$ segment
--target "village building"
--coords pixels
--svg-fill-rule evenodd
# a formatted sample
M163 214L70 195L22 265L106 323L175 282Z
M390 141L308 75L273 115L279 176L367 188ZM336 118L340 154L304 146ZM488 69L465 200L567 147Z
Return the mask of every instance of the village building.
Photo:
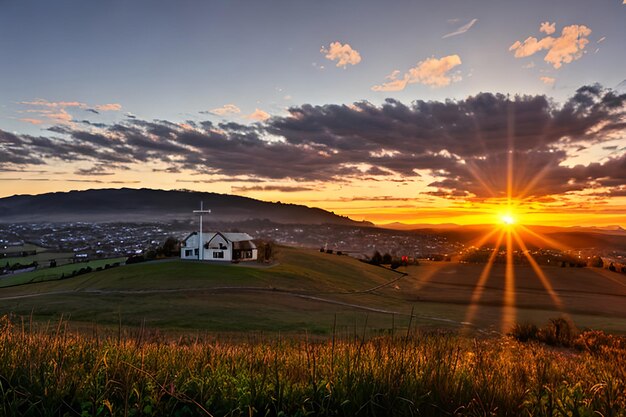
M233 262L242 261L251 261L257 259L258 251L256 246L252 240L252 237L246 233L229 233L225 232L203 233L193 232L184 239L181 245L181 259L188 259Z

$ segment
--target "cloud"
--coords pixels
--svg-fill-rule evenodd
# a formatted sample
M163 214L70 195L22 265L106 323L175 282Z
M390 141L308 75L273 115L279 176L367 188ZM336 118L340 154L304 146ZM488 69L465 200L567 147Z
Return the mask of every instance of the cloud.
M30 118L21 118L17 120L19 120L23 122L35 125L40 125L44 123L44 121L40 119Z
M77 169L74 173L81 176L102 176L113 175L115 173L107 170L113 167L102 165L95 165L90 168L81 168Z
M349 44L342 44L339 42L331 42L328 47L321 47L320 52L324 54L326 59L333 61L337 61L336 66L341 67L345 69L348 65L356 65L361 62L361 56L359 52L351 47Z
M556 30L556 26L555 22L551 23L547 21L542 23L541 22L540 31L541 32L542 32L548 35L549 35L553 34Z
M547 76L541 76L540 79L544 84L550 85L554 85L554 84L556 80L555 78Z
M96 105L95 108L98 111L104 112L109 111L119 111L122 109L122 105L117 103L110 103L108 104Z
M270 118L271 116L270 114L260 109L256 108L254 112L247 116L245 117L252 120L260 121L264 121Z
M387 81L380 85L376 85L371 88L374 91L399 91L404 89L408 84L419 83L433 87L442 87L461 80L460 74L448 74L452 69L461 64L461 60L459 56L455 54L438 58L432 57L418 63L415 67L411 68L399 79L398 76L400 72L397 70L386 76Z
M60 108L75 107L84 108L88 106L84 103L73 101L67 101L51 102L44 99L39 98L32 101L25 101L18 103L23 105L32 106L42 107L49 108Z
M258 123L248 124L187 121L184 128L181 123L164 120L127 119L99 127L88 125L60 125L50 128L47 136L20 135L0 130L0 170L41 169L61 163L91 166L90 173L115 171L150 164L173 173L191 171L222 178L307 183L329 182L340 184L373 179L383 181L413 181L429 178L427 194L454 199L476 199L499 198L505 196L507 164L511 140L513 144L514 188L537 198L574 193L612 190L626 184L626 152L619 151L600 161L572 166L572 158L592 145L610 146L626 134L626 95L594 85L579 88L573 96L560 104L543 95L509 96L501 94L482 93L459 100L431 101L417 100L409 105L389 98L381 105L359 102L348 105L305 105L290 107L288 116L275 116Z
M71 125L74 119L67 109L78 109L96 114L107 111L119 111L122 106L116 103L97 105L90 107L85 103L77 101L61 101L55 102L44 99L38 98L31 101L23 101L18 103L27 107L27 110L20 111L20 113L27 113L37 115L37 118L20 118L21 121L33 124L60 124Z
M468 31L478 20L479 19L474 18L466 24L460 27L455 31L447 34L442 37L442 39L443 39L462 34Z
M234 114L240 114L241 112L240 108L233 104L226 104L221 107L206 111L202 111L199 113L204 114L212 114L220 116L224 116Z
M592 32L589 28L583 25L571 25L563 28L561 36L555 38L551 36L547 36L539 40L534 37L529 37L522 42L517 41L509 47L509 51L514 51L515 58L521 58L530 56L542 50L548 50L543 59L557 69L561 67L564 63L569 63L582 57L584 49L589 42L588 37ZM542 26L542 31L549 30L544 28L545 22Z
M268 192L268 191L291 192L296 192L311 191L316 189L311 187L299 186L273 186L269 185L267 186L240 186L242 187L235 186L231 187L231 191L242 193L256 191Z

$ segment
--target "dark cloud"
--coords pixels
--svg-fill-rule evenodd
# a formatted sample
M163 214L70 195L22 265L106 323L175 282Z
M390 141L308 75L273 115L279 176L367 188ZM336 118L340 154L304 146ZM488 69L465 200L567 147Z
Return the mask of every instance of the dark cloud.
M210 121L177 123L165 120L144 120L128 115L124 121L108 125L86 122L81 125L58 126L48 129L55 136L41 137L14 134L0 130L0 169L51 163L55 160L93 162L94 166L125 167L133 163L160 163L162 171L176 173L187 171L216 175L222 178L256 178L264 180L331 181L339 183L357 180L408 182L425 175L435 178L426 194L447 198L472 197L478 198L505 197L507 188L507 166L512 162L514 193L537 197L603 187L617 187L626 183L626 157L622 154L606 161L577 166L566 166L568 158L584 151L592 144L600 144L622 138L626 129L626 96L594 85L581 88L561 106L542 96L506 96L501 94L481 93L462 100L428 101L418 100L409 105L388 98L380 107L364 101L349 105L304 105L290 108L287 117L273 117L266 122L246 125L233 122L214 123Z
M231 188L233 192L241 192L243 193L253 191L272 191L289 192L293 192L310 191L315 190L315 188L302 186L273 186L269 185L267 186L245 186L239 187L233 186Z
M100 176L114 175L114 172L108 171L110 167L101 165L96 165L90 168L83 168L77 169L74 173L77 175Z

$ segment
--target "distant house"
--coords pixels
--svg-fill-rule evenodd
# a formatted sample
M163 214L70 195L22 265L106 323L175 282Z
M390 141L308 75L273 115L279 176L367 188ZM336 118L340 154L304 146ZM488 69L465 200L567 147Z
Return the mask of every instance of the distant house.
M200 245L200 238L198 232L193 232L184 239L181 246L181 259L190 259L232 262L233 261L249 261L257 259L257 248L253 241L251 236L246 233L227 233L223 232L205 233L202 234L202 245Z

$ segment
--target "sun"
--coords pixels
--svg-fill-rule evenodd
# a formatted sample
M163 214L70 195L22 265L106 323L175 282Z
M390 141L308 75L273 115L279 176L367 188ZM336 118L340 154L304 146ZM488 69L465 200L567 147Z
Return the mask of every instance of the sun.
M514 225L516 222L515 218L510 214L506 213L508 214L504 214L500 216L502 223L508 226Z

